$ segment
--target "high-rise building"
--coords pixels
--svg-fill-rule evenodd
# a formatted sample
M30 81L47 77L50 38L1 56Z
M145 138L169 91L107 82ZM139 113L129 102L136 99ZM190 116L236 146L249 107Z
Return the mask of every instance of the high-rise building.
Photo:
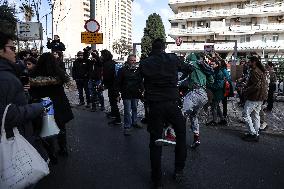
M66 46L66 52L64 53L66 57L74 57L77 51L81 50L89 44L81 44L81 32L85 32L84 25L86 20L90 19L90 0L62 0L60 1L54 1L53 22L53 28L54 34L58 34L60 36L61 40ZM114 42L120 39L124 39L126 41L130 44L132 44L132 6L133 0L96 0L95 19L99 22L100 26L100 33L103 33L103 44L97 44L96 47L98 50L107 49L114 53L112 47Z
M204 44L214 44L215 51L222 53L230 59L234 50L234 41L237 40L237 46L238 56L245 56L251 53L256 53L262 57L282 56L284 53L284 0L169 0L169 5L174 13L173 17L169 19L171 23L171 30L169 34L173 39L182 39L182 41L190 41L187 43L183 43L179 46L175 45L170 46L171 51L176 52L181 52L204 51Z

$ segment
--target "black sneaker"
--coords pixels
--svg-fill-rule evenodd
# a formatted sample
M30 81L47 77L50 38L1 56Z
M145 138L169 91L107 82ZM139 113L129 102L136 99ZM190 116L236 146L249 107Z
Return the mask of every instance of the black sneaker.
M259 140L259 136L255 134L252 134L248 133L246 134L241 138L245 141L250 142L258 142Z
M124 131L124 135L126 136L130 136L131 134L131 129L129 128L125 128Z
M142 118L141 121L142 124L148 124L148 120L146 118Z
M141 128L139 129L143 128L143 126L139 124L133 124L131 125L135 128Z
M217 123L215 121L211 121L207 123L206 122L206 126L217 126Z
M106 116L109 118L113 119L117 118L110 112L106 112Z
M114 120L107 123L110 125L121 125L122 123L122 122L118 120Z
M195 149L200 145L200 140L197 140L193 141L193 142L190 146L190 148Z
M222 126L227 125L227 120L223 119L225 120L221 120L221 121L217 123L220 125L224 125Z
M85 104L84 102L81 102L77 105L80 106L81 106Z
M173 176L173 180L174 179L176 183L181 183L182 182L184 177L184 173L183 170L176 170Z

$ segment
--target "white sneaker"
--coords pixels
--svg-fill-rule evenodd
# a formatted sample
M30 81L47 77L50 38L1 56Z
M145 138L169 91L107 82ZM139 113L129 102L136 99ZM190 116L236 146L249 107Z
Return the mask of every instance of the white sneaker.
M259 130L263 130L262 131L266 129L267 129L267 123L265 122L263 123L262 123L259 129Z

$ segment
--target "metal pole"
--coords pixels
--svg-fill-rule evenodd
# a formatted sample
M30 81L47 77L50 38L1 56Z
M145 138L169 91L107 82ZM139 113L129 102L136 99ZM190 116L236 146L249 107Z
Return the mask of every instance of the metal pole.
M52 36L51 34L51 39L53 39L53 23L54 19L53 15L54 3L53 3L51 8L52 8L51 12L52 22L51 20L52 24L52 34L51 32Z
M237 41L235 41L234 52L234 62L233 63L235 67L237 60Z
M90 19L95 19L95 11L96 5L95 0L90 0ZM96 50L96 45L95 44L91 44L91 48L94 50Z

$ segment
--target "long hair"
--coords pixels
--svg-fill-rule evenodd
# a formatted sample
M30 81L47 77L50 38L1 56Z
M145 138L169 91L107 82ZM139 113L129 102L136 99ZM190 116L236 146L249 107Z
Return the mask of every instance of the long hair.
M55 57L50 53L43 53L39 58L37 65L35 69L36 74L40 75L41 76L46 76L57 77L64 83L68 82L69 81L69 77L68 76L64 70L60 68L56 61Z
M105 62L110 61L112 60L113 56L110 51L109 51L105 49L101 51L101 56L103 57L103 61Z
M266 72L266 70L264 66L261 62L259 57L253 56L248 59L252 62L255 62L257 67L264 73Z

